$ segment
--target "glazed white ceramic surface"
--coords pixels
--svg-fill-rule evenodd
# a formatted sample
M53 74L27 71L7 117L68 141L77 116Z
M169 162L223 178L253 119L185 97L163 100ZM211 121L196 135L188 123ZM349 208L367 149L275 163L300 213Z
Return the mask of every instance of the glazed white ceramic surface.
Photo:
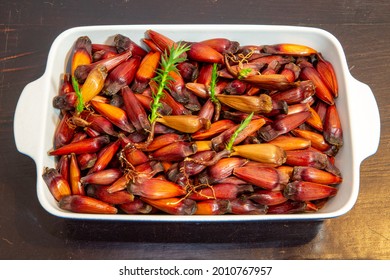
M292 220L319 220L337 217L346 213L355 205L359 192L359 174L361 162L366 158L374 154L378 148L380 136L380 119L378 107L374 96L369 86L357 80L351 76L343 49L339 42L333 35L326 31L314 28L286 26L239 25L121 25L117 26L99 26L77 27L65 31L56 38L52 45L49 53L45 72L42 77L28 84L24 89L17 104L14 121L14 133L17 149L22 153L31 157L36 162L37 182L36 186L38 198L43 208L53 215L64 218L133 221L153 221L214 222ZM44 167L55 167L54 157L48 156L47 152L53 147L53 136L58 120L59 111L52 107L52 99L58 93L61 75L69 70L68 62L74 42L78 37L86 35L95 43L112 43L115 34L123 34L141 45L141 39L148 28L160 32L174 40L197 41L218 37L223 37L237 41L242 45L256 45L286 43L293 43L307 45L322 53L324 57L332 63L335 69L339 84L339 96L336 101L344 132L344 145L336 158L336 163L343 175L343 182L339 186L339 193L316 213L280 215L243 215L197 216L147 215L128 215L124 214L110 215L72 213L60 209L42 179L42 174Z

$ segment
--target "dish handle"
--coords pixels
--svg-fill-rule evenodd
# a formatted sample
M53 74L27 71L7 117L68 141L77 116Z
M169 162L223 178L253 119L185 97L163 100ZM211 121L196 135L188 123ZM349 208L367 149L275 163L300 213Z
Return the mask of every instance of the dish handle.
M35 159L36 154L40 141L40 137L43 137L42 132L42 127L44 124L44 112L45 106L44 102L39 102L40 96L39 94L42 93L43 79L42 77L26 85L19 98L16 108L14 118L14 135L16 146L18 151Z
M354 126L351 130L352 132L351 138L359 140L354 142L359 144L354 148L356 149L355 153L359 158L359 162L361 162L368 157L374 155L378 148L380 140L380 116L378 106L374 94L369 86L353 78L353 82L351 84L351 92L356 95L353 102L354 106L349 107L351 114L351 119L350 124Z

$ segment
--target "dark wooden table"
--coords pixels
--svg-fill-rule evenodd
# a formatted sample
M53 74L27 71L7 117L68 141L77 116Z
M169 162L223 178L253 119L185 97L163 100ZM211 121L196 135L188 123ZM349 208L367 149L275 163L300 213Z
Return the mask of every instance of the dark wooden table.
M389 170L390 122L389 92L390 2L386 0L366 1L333 0L323 1L220 1L216 0L158 1L75 1L1 0L0 5L0 259L215 259L390 259L390 174ZM57 218L45 212L38 202L35 189L36 179L35 165L32 160L16 150L13 135L13 118L17 101L25 85L41 76L44 71L48 52L52 42L63 31L74 26L112 24L143 24L147 23L189 23L276 24L318 27L333 33L343 45L352 75L371 87L378 103L381 116L381 143L376 155L364 161L361 167L361 188L358 200L353 209L344 216L321 222L284 222L217 224L150 223L122 223L66 220Z

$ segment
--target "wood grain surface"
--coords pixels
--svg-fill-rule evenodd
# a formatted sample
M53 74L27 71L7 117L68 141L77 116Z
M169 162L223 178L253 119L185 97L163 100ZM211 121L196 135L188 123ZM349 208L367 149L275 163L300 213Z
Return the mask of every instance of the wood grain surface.
M123 1L25 0L17 1L1 0L0 5L0 259L390 259L390 152L390 69L390 2L386 0L365 1L361 0L295 1L220 1L216 0L158 1ZM211 223L133 223L68 220L56 218L47 213L39 204L35 191L36 177L35 163L30 159L16 150L13 134L13 121L16 105L24 86L38 78L44 73L48 52L53 41L64 30L76 26L110 24L149 24L169 23L274 24L317 27L329 31L337 37L344 48L350 70L354 77L370 86L378 104L381 117L381 141L377 153L363 162L360 174L360 194L357 202L351 211L341 217L321 222ZM357 91L354 98L360 98Z

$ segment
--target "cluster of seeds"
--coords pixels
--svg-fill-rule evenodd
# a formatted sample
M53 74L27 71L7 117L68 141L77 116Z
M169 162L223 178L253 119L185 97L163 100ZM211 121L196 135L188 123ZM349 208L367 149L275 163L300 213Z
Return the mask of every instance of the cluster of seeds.
M338 95L338 84L332 65L317 51L308 46L294 44L246 45L224 38L214 38L198 42L175 41L153 30L147 30L140 44L119 33L111 45L94 43L86 36L78 38L74 45L70 73L64 73L59 93L53 100L53 105L61 114L54 136L53 147L48 154L56 157L56 166L44 168L42 177L61 209L79 213L128 214L146 214L163 213L177 215L266 214L302 213L318 211L331 197L336 195L343 176L335 164L336 155L343 144L343 134L335 102Z

